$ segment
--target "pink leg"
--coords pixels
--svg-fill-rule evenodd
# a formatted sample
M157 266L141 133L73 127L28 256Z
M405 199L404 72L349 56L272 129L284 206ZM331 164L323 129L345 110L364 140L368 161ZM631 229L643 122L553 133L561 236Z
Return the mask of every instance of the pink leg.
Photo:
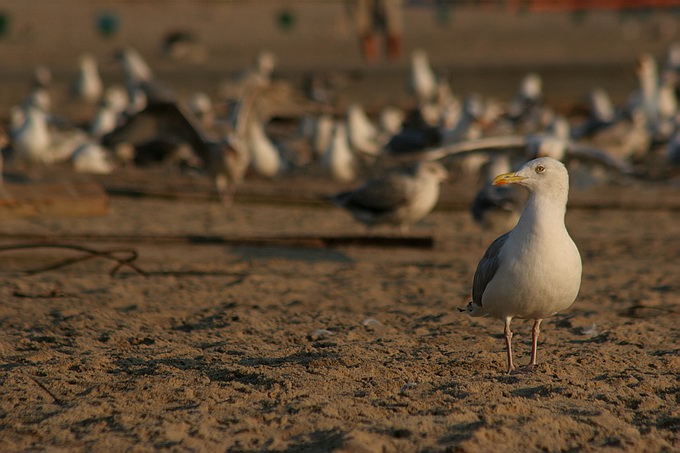
M508 374L515 370L513 363L512 350L511 343L513 334L510 328L510 323L512 318L509 317L505 319L505 327L504 329L506 344L508 363Z
M537 348L538 340L540 332L540 325L543 319L537 319L534 323L532 331L532 340L533 340L532 344L531 361L528 367L531 370L537 363Z

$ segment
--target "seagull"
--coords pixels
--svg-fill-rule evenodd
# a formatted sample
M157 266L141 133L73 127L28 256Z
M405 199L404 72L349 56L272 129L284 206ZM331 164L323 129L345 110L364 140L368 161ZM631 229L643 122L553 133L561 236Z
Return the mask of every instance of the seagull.
M466 140L480 137L481 132L477 126L477 122L482 116L484 112L483 100L479 94L475 93L470 93L465 99L458 119L452 127L448 128L444 127L441 131L441 139L443 144L451 144Z
M418 221L424 217L433 209L439 198L441 182L447 178L447 171L439 162L421 162L406 168L402 168L389 172L385 176L373 179L353 191L343 192L330 198L331 202L350 211L357 220L369 226L380 224L390 224L399 226L403 235L407 233L409 225Z
M323 114L314 119L314 123L312 137L312 146L316 155L320 157L327 151L333 137L334 123L333 117L329 114Z
M604 89L598 87L591 90L588 95L588 99L590 114L589 118L573 130L570 134L572 138L577 139L593 135L597 132L610 126L617 120L617 113L608 94Z
M116 58L120 63L126 75L126 85L130 99L135 103L135 98L141 94L150 102L172 102L176 100L176 96L171 90L155 79L152 71L139 52L132 48L126 48L116 53Z
M103 91L103 83L98 70L97 61L93 55L86 53L80 56L78 75L73 88L74 94L76 98L90 104L94 104L101 98Z
M38 65L35 69L32 77L30 93L24 100L22 104L25 108L31 105L39 107L46 112L50 111L52 105L50 92L50 88L52 84L52 72L46 65Z
M76 148L90 140L86 133L76 128L52 129L49 124L51 119L46 112L35 106L29 106L21 112L16 114L17 118L12 120L13 126L11 131L13 154L15 160L28 166L37 165L48 165L67 161L71 156Z
M122 65L127 77L137 84L150 81L153 79L153 73L149 66L138 51L133 48L124 48L115 55Z
M33 88L47 88L51 85L52 81L52 73L48 66L42 65L38 65L35 69L33 75L31 84Z
M543 88L542 79L540 75L536 73L527 73L521 82L519 91L515 98L510 103L507 108L507 115L510 120L517 125L528 121L530 129L537 116L541 109L543 101Z
M96 174L109 174L114 170L114 166L107 151L101 145L91 142L82 144L76 148L71 157L73 167L76 172Z
M393 136L397 134L401 130L405 117L405 112L400 108L393 106L387 106L382 109L379 115L379 122L381 133L383 137L382 141L386 143Z
M199 91L192 94L187 101L187 106L194 116L198 119L200 124L205 128L209 130L215 126L216 122L216 114L215 107L210 97L205 92Z
M659 81L657 63L655 57L648 53L643 53L638 57L636 70L639 86L638 98L633 102L637 102L642 109L646 118L650 125L656 121L659 113L658 108L658 99Z
M208 172L214 181L219 195L225 206L231 205L237 187L242 181L249 163L249 153L240 134L229 133L226 138L218 140L204 132L197 120L188 109L180 104L172 102L154 102L101 139L103 145L112 148L124 143L128 143L139 146L156 140L175 145L187 142L203 162Z
M364 109L357 102L349 106L347 113L347 124L349 140L351 146L356 152L369 157L375 157L381 151L382 146L379 140L379 134L377 129L368 117Z
M417 97L421 101L427 102L433 99L437 93L437 81L436 76L430 64L428 56L425 50L420 48L414 50L411 55L411 62L409 86L411 90Z
M250 152L251 167L257 174L266 178L272 178L283 171L284 163L279 151L271 140L267 135L263 124L258 118L252 117L248 123L246 131L248 148Z
M52 163L54 160L50 152L50 147L52 139L48 126L45 112L37 107L31 106L23 110L15 110L13 116L13 126L11 131L12 141L12 147L14 151L14 158L19 161L28 164L36 163L43 164Z
M569 235L564 223L569 185L569 177L565 166L560 161L545 157L526 162L517 172L498 175L493 181L494 185L518 184L528 190L529 196L516 227L498 238L491 244L479 263L473 279L472 300L463 311L473 316L490 316L503 320L507 352L508 374L515 370L511 346L512 332L509 324L513 318L533 319L531 360L527 368L532 370L537 362L537 344L542 320L570 307L576 299L580 288L582 271L582 261L577 247Z
M358 172L358 162L356 156L350 147L347 135L347 129L344 122L338 121L335 125L332 137L326 151L322 157L322 165L328 172L333 180L345 183L353 181L357 178Z
M257 55L253 67L248 68L232 79L223 81L218 88L219 97L225 100L231 100L241 98L251 90L266 87L272 85L272 76L277 63L277 57L273 52L266 50L262 50Z
M487 169L487 180L484 186L477 194L472 204L471 210L474 221L479 224L487 231L501 233L507 232L515 226L519 218L523 198L514 186L500 186L492 184L494 177L502 173L510 172L510 165L509 156L503 154L492 157Z
M626 162L643 160L648 154L653 144L653 135L648 126L647 118L641 106L637 106L627 114L627 118L623 118L598 132L587 141L593 145L607 150L608 154Z
M114 91L107 90L93 119L89 127L89 132L94 138L99 138L115 129L119 123L120 116L125 107L127 95L123 92L125 99L121 101L115 98L121 94Z

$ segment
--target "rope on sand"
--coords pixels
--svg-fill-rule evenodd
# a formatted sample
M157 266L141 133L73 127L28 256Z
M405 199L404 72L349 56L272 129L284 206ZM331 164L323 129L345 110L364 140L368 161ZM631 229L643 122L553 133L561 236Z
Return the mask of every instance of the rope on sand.
M61 268L73 264L91 259L100 257L115 261L117 263L109 272L109 276L114 277L120 269L126 266L132 269L143 276L149 275L134 263L138 257L138 251L130 249L97 250L79 245L52 243L54 244L38 243L30 243L26 244L19 244L4 246L0 246L0 253L8 251L42 248L67 249L85 253L85 255L72 258L68 258L53 264L25 271L26 274L33 275Z

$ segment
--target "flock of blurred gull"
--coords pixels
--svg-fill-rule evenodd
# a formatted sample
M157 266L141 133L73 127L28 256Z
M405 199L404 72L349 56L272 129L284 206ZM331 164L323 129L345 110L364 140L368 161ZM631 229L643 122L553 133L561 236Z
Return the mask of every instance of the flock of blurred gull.
M209 176L225 205L229 205L247 174L271 179L310 168L315 175L359 187L330 197L330 201L349 210L357 220L367 224L389 223L400 226L403 231L430 211L438 201L440 185L451 173L478 176L482 187L472 206L473 218L489 229L508 230L518 217L522 199L511 189L489 185L495 175L513 170L535 157L548 156L566 163L573 175L582 175L586 181L606 181L612 174L645 179L645 174L635 170L648 159L656 159L669 168L680 165L680 44L670 46L665 61L659 62L650 54L640 55L635 65L638 85L622 105L614 104L604 87L593 87L579 115L568 115L547 104L540 73L526 74L512 99L501 101L474 93L457 95L447 79L438 75L422 48L411 53L409 86L413 102L408 109L391 104L371 114L358 101L344 106L338 104L331 78L311 76L302 87L273 76L277 57L268 51L260 52L252 67L222 82L215 100L200 91L183 100L157 78L140 53L130 47L115 54L125 77L125 83L105 86L99 74L97 60L90 54L82 55L72 91L72 101L93 106L94 116L80 124L52 113L50 70L43 66L36 68L27 96L21 104L11 108L6 131L2 131L3 160L14 168L27 171L52 165L71 165L76 172L107 174L126 166L164 162L191 168ZM293 132L281 133L283 123Z

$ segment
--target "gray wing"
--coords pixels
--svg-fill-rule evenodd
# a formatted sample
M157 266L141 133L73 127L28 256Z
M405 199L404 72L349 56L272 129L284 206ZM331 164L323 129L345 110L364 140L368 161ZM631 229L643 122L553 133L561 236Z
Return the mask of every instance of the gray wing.
M568 144L567 151L567 156L571 158L599 163L605 166L616 170L623 174L632 174L632 167L626 162L608 153L604 150L587 145L572 142Z
M354 206L373 211L390 211L398 208L403 205L408 203L412 196L413 179L402 173L394 173L388 175L383 178L372 180L363 186L351 193L350 202Z
M182 142L190 144L196 153L207 163L210 159L207 149L208 142L214 141L205 134L191 112L179 104L171 102L155 102L148 104L145 109L135 114L124 123L111 132L102 137L101 141L104 146L113 146L122 142L130 142L135 146L155 139L172 142Z
M470 154L483 152L492 153L500 153L517 148L523 149L527 143L527 136L510 136L488 137L477 139L463 141L443 146L422 151L389 156L390 160L411 162L412 161L424 161L439 160L445 158L449 158L462 157Z
M496 273L500 265L500 253L504 244L508 240L510 232L500 236L490 245L479 263L474 276L472 294L474 305L482 306L482 297L485 289Z

